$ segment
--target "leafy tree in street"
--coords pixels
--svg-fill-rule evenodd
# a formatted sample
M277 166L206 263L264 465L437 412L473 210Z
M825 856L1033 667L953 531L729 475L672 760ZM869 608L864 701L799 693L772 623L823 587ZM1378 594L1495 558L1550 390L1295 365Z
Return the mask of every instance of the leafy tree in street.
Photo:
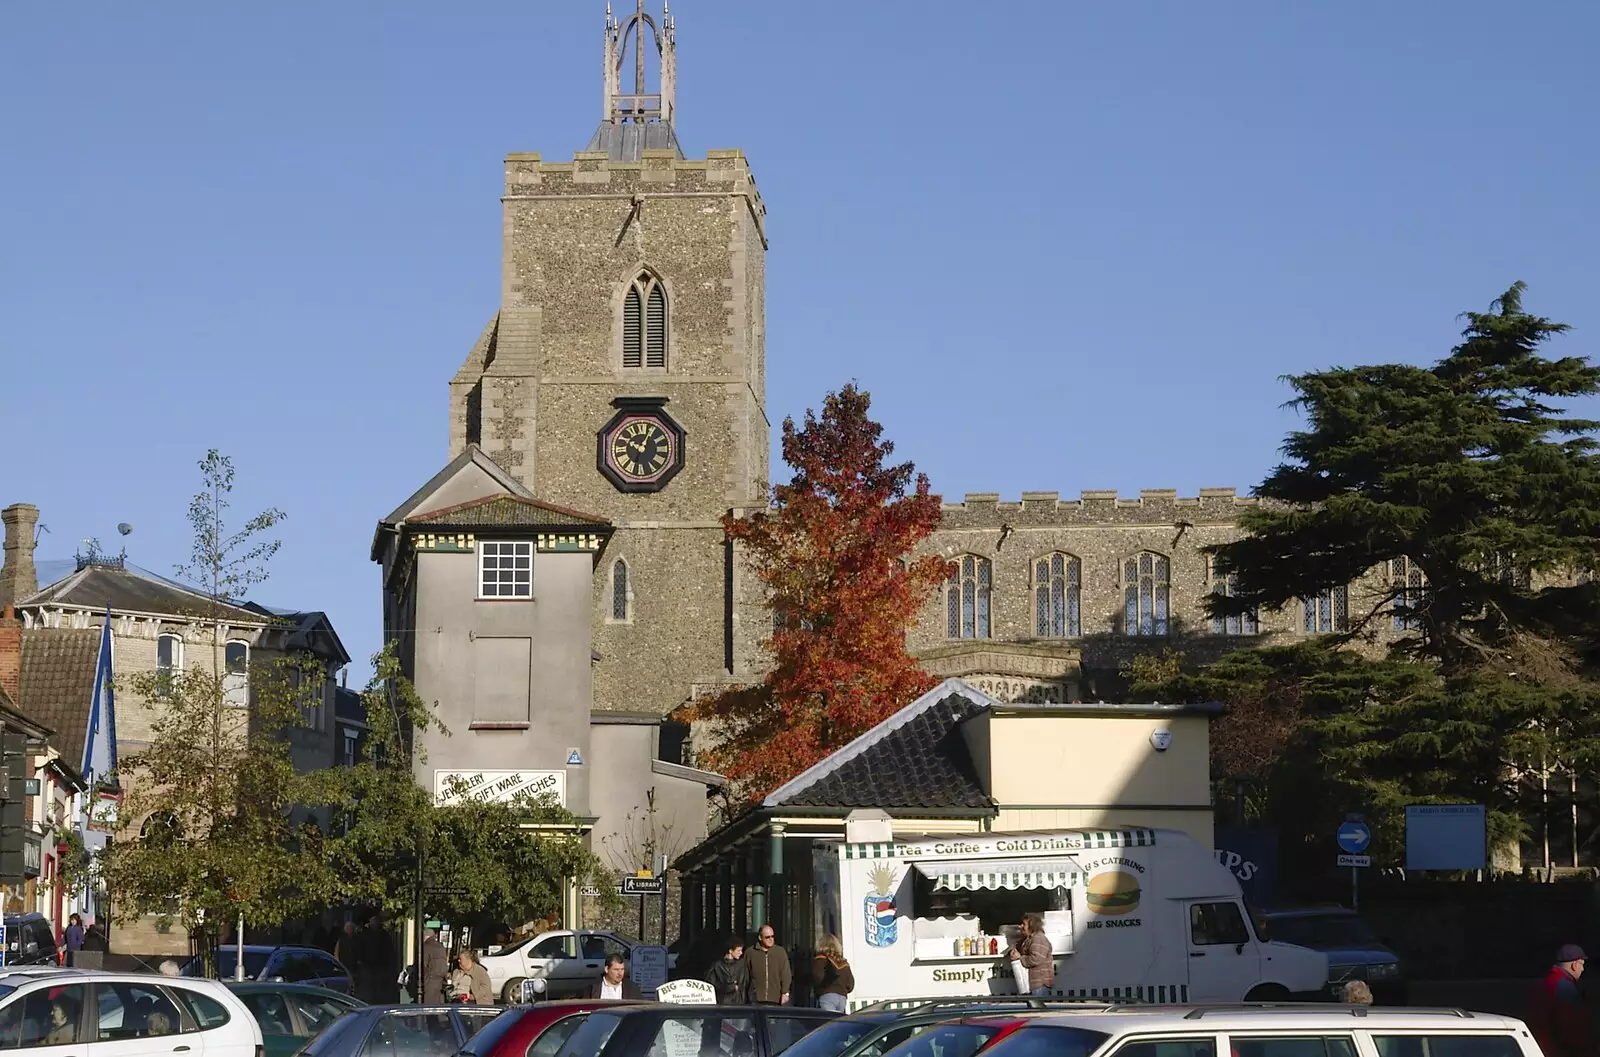
M213 945L223 925L242 913L248 923L273 926L320 903L335 886L320 853L320 833L314 825L295 825L293 808L319 802L319 779L296 774L286 734L300 723L307 687L320 694L324 674L313 661L295 657L256 667L248 675L249 703L230 701L230 674L224 661L226 626L221 608L267 577L265 565L279 544L262 538L284 515L271 509L234 528L227 517L234 476L231 461L213 449L200 463L204 488L190 506L194 545L192 563L179 571L197 580L208 601L193 616L210 630L212 665L132 675L126 682L152 713L152 743L122 760L123 801L102 870L118 920L129 921L147 913L178 922Z
M795 472L790 483L774 487L770 509L723 520L728 537L741 547L749 567L765 588L777 619L766 648L773 662L764 682L693 703L687 717L707 725L710 743L700 754L701 764L728 776L734 799L760 797L885 718L934 685L906 650L906 632L929 595L947 576L947 563L935 556L912 558L915 548L933 532L940 519L940 500L910 462L885 465L894 448L870 416L870 396L851 384L825 398L820 417L808 409L803 426L784 420L782 455Z
M325 849L346 901L380 908L387 917L400 918L413 912L420 858L427 883L423 907L425 915L459 923L492 922L518 923L560 912L564 877L612 891L612 875L572 832L558 828L576 823L572 813L546 800L526 796L513 802L493 802L457 797L442 805L414 779L413 762L426 763L415 742L418 731L450 735L408 681L392 644L373 658L374 675L362 697L370 730L358 765L340 771L336 825Z
M1386 619L1408 631L1405 647L1454 671L1483 667L1541 681L1571 677L1593 645L1598 587L1549 585L1545 581L1600 564L1600 464L1593 435L1598 423L1569 416L1560 403L1600 392L1600 370L1582 357L1545 358L1540 349L1568 327L1523 311L1524 284L1516 283L1486 313L1468 312L1462 342L1432 367L1386 364L1312 372L1290 378L1309 428L1288 436L1285 461L1255 490L1268 503L1244 515L1242 539L1212 548L1220 572L1235 579L1232 592L1209 600L1216 615L1275 608L1351 584L1375 569L1386 586L1366 598L1351 590L1352 634L1360 634Z

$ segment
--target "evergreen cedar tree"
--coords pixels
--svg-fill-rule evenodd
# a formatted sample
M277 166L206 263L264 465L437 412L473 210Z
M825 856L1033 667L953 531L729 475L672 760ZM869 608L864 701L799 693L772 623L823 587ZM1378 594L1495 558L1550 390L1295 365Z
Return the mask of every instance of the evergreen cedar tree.
M1600 771L1600 683L1594 680L1600 634L1600 586L1573 582L1572 572L1600 567L1600 471L1591 422L1567 416L1561 403L1600 392L1600 372L1583 357L1544 358L1538 350L1567 327L1523 312L1520 282L1483 313L1467 313L1463 341L1431 368L1394 364L1326 370L1291 378L1309 429L1288 436L1285 461L1255 491L1268 502L1242 519L1247 536L1210 549L1220 572L1235 578L1231 594L1209 599L1212 613L1299 606L1299 599L1349 585L1350 629L1292 645L1238 651L1196 670L1177 655L1131 664L1135 699L1226 702L1231 712L1214 726L1213 776L1247 778L1252 819L1279 826L1286 869L1303 852L1307 869L1325 868L1326 837L1349 810L1363 810L1374 827L1374 853L1382 862L1400 862L1406 803L1486 803L1491 847L1527 838L1529 817L1572 808L1540 783L1540 773L1593 775ZM1343 648L1398 619L1410 627L1388 657ZM1426 576L1420 592L1400 592L1387 570L1401 557Z
M1600 467L1593 435L1600 423L1569 417L1556 402L1600 393L1600 370L1583 357L1543 358L1537 350L1568 326L1523 312L1520 281L1495 301L1487 313L1467 312L1463 341L1431 368L1400 364L1331 369L1290 378L1310 429L1290 434L1283 449L1287 457L1255 491L1267 503L1241 519L1247 536L1211 549L1219 572L1235 578L1235 590L1208 601L1214 615L1282 607L1348 584L1396 559L1405 559L1426 577L1416 595L1393 590L1350 601L1352 632L1358 634L1402 608L1416 632L1405 645L1412 653L1433 659L1451 672L1485 666L1543 676L1582 665L1581 653L1594 649L1595 587L1532 587L1528 576L1595 568L1600 552Z
M940 522L940 500L910 462L885 465L894 448L869 416L870 396L852 384L826 396L820 417L808 409L802 428L787 418L783 426L782 456L795 473L790 483L774 487L770 509L723 521L729 538L739 544L778 616L766 648L772 665L763 684L731 690L688 706L687 718L710 726L717 743L701 752L698 763L728 776L734 800L760 798L883 720L936 684L906 650L906 632L931 592L948 577L948 562L936 556L910 557Z

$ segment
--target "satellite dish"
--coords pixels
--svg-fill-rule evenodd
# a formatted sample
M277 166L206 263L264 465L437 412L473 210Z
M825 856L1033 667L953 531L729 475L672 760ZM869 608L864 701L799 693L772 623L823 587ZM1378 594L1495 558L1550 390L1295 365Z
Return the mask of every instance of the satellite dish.
M120 535L127 536L133 531L133 526L128 523L120 523L116 527Z

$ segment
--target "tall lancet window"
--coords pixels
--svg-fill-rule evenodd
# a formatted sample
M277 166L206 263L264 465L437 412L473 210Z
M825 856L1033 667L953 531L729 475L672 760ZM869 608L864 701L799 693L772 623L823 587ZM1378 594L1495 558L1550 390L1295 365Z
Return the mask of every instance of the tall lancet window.
M649 272L642 272L631 284L626 294L623 311L623 367L631 369L644 368L664 369L667 365L667 350L668 310L666 292L659 279Z

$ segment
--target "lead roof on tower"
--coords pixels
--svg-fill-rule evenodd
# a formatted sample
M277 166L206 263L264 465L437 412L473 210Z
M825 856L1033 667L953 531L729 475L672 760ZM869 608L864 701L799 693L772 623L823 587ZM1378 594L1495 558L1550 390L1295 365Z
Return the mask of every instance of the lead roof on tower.
M675 24L665 3L660 22L644 11L644 0L636 0L636 12L621 20L615 19L607 4L605 31L604 87L603 119L586 148L590 151L605 151L610 160L639 161L644 150L672 149L678 158L685 157L674 131L675 104ZM659 58L659 85L656 93L645 92L645 30L648 26ZM622 89L622 66L631 39L633 56L633 91L625 93Z

